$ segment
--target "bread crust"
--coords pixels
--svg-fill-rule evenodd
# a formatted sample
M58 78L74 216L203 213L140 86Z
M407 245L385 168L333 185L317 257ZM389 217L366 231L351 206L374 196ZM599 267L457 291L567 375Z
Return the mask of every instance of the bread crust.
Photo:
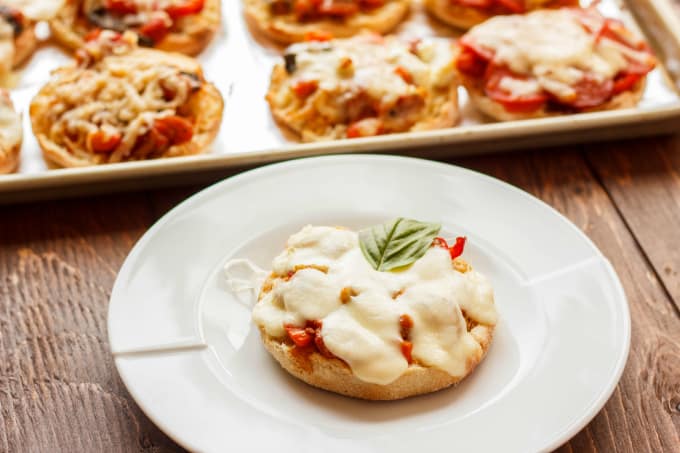
M206 0L203 10L198 14L181 18L176 21L169 34L153 46L154 48L170 52L176 52L188 55L197 55L207 46L220 27L221 15L221 0ZM64 5L54 18L49 22L54 37L61 45L74 51L83 46L85 35L98 27L92 25L81 13L81 6L84 0L67 0Z
M397 379L389 384L383 385L365 382L357 378L346 363L336 358L328 358L311 348L299 348L291 343L271 337L261 328L261 338L266 349L283 368L297 378L312 386L351 397L368 400L395 400L433 392L455 385L471 373L484 358L490 346L493 334L493 328L485 326L477 326L473 333L482 348L478 355L469 357L466 364L466 373L461 377L454 377L440 369L422 366L414 363Z
M203 80L200 90L192 95L186 105L187 109L193 113L194 123L194 129L192 139L188 142L169 147L160 157L163 158L198 154L204 152L216 137L220 127L224 103L221 94L214 85ZM42 150L45 159L61 167L79 167L107 163L101 161L98 155L88 153L88 158L83 158L70 153L67 148L51 139L48 134L51 124L48 112L58 96L60 86L58 80L54 79L46 84L33 99L30 106L30 116L34 133ZM181 54L163 52L151 49L136 49L129 54L115 58L129 58L146 61L152 61L177 67L181 70L198 74L202 77L202 72L199 63L194 59ZM74 65L57 70L56 75L81 70Z
M0 142L0 174L6 174L14 172L17 170L20 162L20 158L21 142L14 146L8 147L4 144Z
M562 116L571 112L551 111L544 108L531 112L508 112L503 105L489 98L485 93L482 81L464 74L460 74L460 78L469 95L470 100L477 109L486 115L498 121L511 121L552 117ZM608 101L596 107L581 110L581 113L623 109L635 107L642 98L646 84L646 75L630 89L614 96Z
M495 15L477 8L469 7L452 3L451 0L424 0L424 6L431 14L441 21L449 25L466 30L487 20ZM553 4L560 6L578 6L578 0L569 1L563 0L541 0L542 5L536 4L533 9L540 8L549 8Z
M278 123L289 129L299 136L303 142L312 142L325 141L346 138L348 124L328 124L324 122L323 115L315 115L301 127L297 125L296 117L307 112L314 107L298 100L288 103L282 103L278 102L280 91L289 89L286 83L290 77L282 64L277 64L273 69L266 99L269 104L273 116ZM460 118L458 103L457 82L452 82L450 86L443 88L434 88L430 90L426 107L425 115L406 132L422 131L453 127L459 122Z
M304 41L309 33L320 33L329 34L335 38L339 38L352 36L363 30L367 30L382 34L387 33L402 22L409 10L409 0L391 0L383 6L369 12L360 12L344 20L325 19L301 23L295 19L294 15L271 15L267 1L263 0L244 0L244 13L248 21L266 36L275 41L286 44L296 42Z

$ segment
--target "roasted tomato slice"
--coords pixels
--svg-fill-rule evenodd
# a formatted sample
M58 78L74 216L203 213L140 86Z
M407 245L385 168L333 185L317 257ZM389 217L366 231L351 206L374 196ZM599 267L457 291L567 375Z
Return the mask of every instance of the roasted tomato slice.
M491 8L494 4L494 0L456 0L455 2L460 5L472 8L483 9L487 9Z
M456 63L456 67L460 72L473 77L482 77L486 71L486 69L488 62L480 57L477 53L466 47L461 46L460 51L457 56Z
M401 351L408 364L410 364L413 362L412 355L413 344L409 341L402 341L401 344Z
M157 43L163 39L167 35L169 30L165 22L162 18L153 18L139 29L139 33L150 40L154 43Z
M170 146L187 142L193 138L193 124L188 120L178 116L169 116L155 120L154 125L154 129L161 135L167 138Z
M365 9L369 9L378 8L384 5L385 1L386 0L359 0L360 6Z
M305 41L317 41L322 42L329 41L333 39L333 35L329 32L318 30L313 30L305 33Z
M300 80L293 86L293 90L298 97L302 98L306 98L316 91L318 87L318 81L314 80Z
M359 4L351 0L325 0L319 5L318 11L322 14L341 17L351 16L359 11Z
M205 0L185 0L184 2L174 5L169 6L165 10L168 14L173 20L186 16L197 14L201 12L204 8L205 4Z
M600 81L591 75L586 74L579 82L572 86L576 92L576 96L574 100L565 103L577 109L587 109L596 107L607 101L613 95L614 83L611 79Z
M513 13L518 14L524 13L526 10L524 0L496 0L496 3L501 6Z
M464 36L457 42L460 46L473 52L479 56L483 60L489 62L494 58L494 53L492 50L488 50L478 45L472 40L466 36Z
M88 136L87 141L88 146L93 153L109 153L114 151L117 146L121 143L122 138L119 133L109 134L101 130L92 133Z
M643 76L643 74L635 73L623 73L617 77L614 81L613 90L613 95L615 95L623 92L632 89L635 85Z
M515 113L531 113L543 107L548 100L548 95L543 91L531 94L517 95L506 90L501 87L501 83L504 78L510 78L518 80L526 80L526 79L511 72L509 69L495 66L490 66L487 72L487 79L485 87L485 92L488 97L501 104L508 112Z
M137 6L133 0L106 0L104 4L106 10L118 15L122 15L133 14L137 13Z

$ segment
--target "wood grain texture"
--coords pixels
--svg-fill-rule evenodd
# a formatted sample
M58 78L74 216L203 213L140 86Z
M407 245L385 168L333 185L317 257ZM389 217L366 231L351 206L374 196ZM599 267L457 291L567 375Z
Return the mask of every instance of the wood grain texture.
M0 452L87 452L182 451L149 422L129 396L118 376L109 352L106 330L106 315L110 291L118 269L130 248L160 213L155 213L153 197L137 194L76 201L67 201L1 208L0 239L0 415ZM163 196L165 200L182 198L186 192L178 196Z
M607 190L647 255L657 275L664 284L680 314L680 137L667 137L652 141L638 140L628 144L620 143L608 144L598 149L587 153L587 157L596 175Z
M142 451L159 452L182 451L142 414L120 381L108 351L106 320L108 298L117 271L133 244L156 219L195 190L183 189L4 207L0 209L0 325L0 452ZM610 401L590 425L559 450L565 452L680 452L680 319L652 264L659 244L653 241L635 241L640 232L660 229L643 223L634 229L623 208L613 203L615 177L607 178L601 169L608 160L620 159L619 167L626 168L626 155L614 147L601 154L574 149L457 160L459 164L491 174L516 185L551 204L582 228L611 260L622 279L630 301L633 324L632 352L621 382ZM660 159L670 159L680 144L651 139L627 148L632 153L658 146ZM636 181L642 178L637 166L631 166L629 177ZM665 187L669 172L656 172L654 176ZM666 244L672 240L673 231L663 231ZM629 198L624 191L619 197Z

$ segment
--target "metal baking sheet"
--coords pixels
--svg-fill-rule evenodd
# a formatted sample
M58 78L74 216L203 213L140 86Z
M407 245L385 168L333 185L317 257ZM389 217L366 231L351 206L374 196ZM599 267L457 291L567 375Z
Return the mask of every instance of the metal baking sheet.
M283 48L262 37L244 21L241 0L223 0L222 27L215 39L199 58L204 67L206 78L216 84L225 98L225 110L220 134L205 155L72 169L50 169L44 160L31 130L28 108L31 99L49 78L51 70L69 62L70 57L49 41L49 30L46 24L39 24L38 34L44 41L28 64L18 72L11 94L16 106L24 115L24 140L21 165L17 174L0 176L0 202L7 202L145 187L151 185L170 185L187 180L200 180L202 174L216 174L223 169L306 156L346 152L386 152L437 157L476 154L530 146L534 147L655 134L673 130L680 113L680 22L669 0L603 0L597 5L605 15L619 18L647 37L656 51L660 64L649 76L644 96L638 107L626 110L562 116L555 118L498 123L484 118L470 105L464 88L459 91L463 120L458 127L426 132L397 134L368 138L306 144L299 143L293 134L276 124L264 99L272 66L277 62ZM415 0L409 18L395 32L407 37L430 35L457 37L459 33L429 17Z

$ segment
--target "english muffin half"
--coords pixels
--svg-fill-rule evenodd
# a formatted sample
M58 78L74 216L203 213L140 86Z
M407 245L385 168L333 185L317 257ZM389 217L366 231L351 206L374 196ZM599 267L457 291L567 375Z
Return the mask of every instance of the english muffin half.
M538 11L527 14L497 17L473 28L460 39L456 59L456 66L462 83L467 90L473 103L479 110L493 118L504 121L555 116L574 113L620 109L636 106L643 95L647 75L655 66L655 59L646 43L627 29L620 21L604 17L595 9L562 8L564 9Z
M50 24L54 35L58 42L74 51L82 47L90 34L99 30L111 30L121 33L132 31L138 34L141 45L167 51L195 55L201 52L209 43L219 28L221 15L221 0L159 0L150 2L146 0L67 0Z
M451 248L438 234L439 226L412 238L414 220L398 219L389 223L403 244L419 249L413 261L393 260L398 251L379 263L369 261L372 245L365 243L366 230L358 233L333 227L306 227L289 238L286 250L274 260L272 273L263 286L253 312L253 318L260 331L265 348L281 366L294 376L313 386L344 395L369 400L393 400L435 391L458 383L472 372L489 350L497 318L492 289L486 279L460 258L466 240L459 237ZM387 270L383 265L391 260L395 266Z
M114 32L106 31L79 51L77 63L55 70L51 79L31 101L30 112L33 129L46 159L60 166L71 167L198 154L206 150L217 134L222 118L223 100L216 87L205 80L201 67L197 61L185 55L136 47L136 35L129 33L122 36Z
M408 43L396 37L384 38L376 34L362 34L355 37L322 42L316 41L295 44L286 49L283 60L273 68L269 90L266 97L275 118L282 124L293 130L306 142L372 136L391 133L437 129L455 126L459 119L454 62L454 43L444 38L430 38Z
M244 0L244 9L246 17L257 29L273 40L283 43L290 43L304 41L312 37L322 36L340 38L352 36L363 30L384 34L396 27L407 15L409 8L409 0L330 0L324 1L302 0Z

